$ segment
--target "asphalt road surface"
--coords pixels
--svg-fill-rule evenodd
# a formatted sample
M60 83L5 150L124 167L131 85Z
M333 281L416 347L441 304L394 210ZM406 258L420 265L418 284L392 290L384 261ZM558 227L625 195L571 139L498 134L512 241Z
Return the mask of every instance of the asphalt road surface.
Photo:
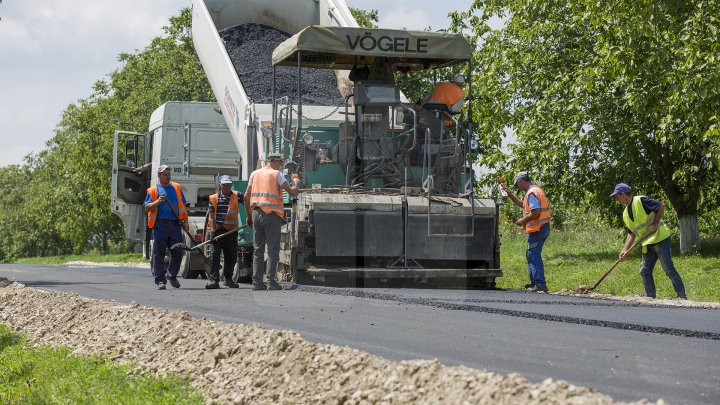
M655 401L661 398L673 404L720 404L720 310L683 308L510 291L402 290L380 289L359 290L301 286L285 284L288 290L272 292L253 292L247 284L238 289L204 290L205 280L180 280L183 288L157 292L148 269L25 265L0 265L0 276L40 289L76 292L83 296L188 311L192 316L212 318L223 322L254 323L270 328L296 331L309 341L344 345L395 360L438 358L445 365L464 365L506 374L517 371L536 383L548 378L568 380L572 384L592 387L621 401L646 399Z

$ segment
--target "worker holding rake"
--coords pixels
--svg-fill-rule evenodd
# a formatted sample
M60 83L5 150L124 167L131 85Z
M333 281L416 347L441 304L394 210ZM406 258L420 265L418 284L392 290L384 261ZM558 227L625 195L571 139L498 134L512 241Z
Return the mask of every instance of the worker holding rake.
M678 272L673 263L671 254L670 231L662 220L664 212L664 203L641 195L633 197L630 187L624 183L618 183L610 196L626 207L623 213L623 220L627 230L627 237L619 258L623 260L633 245L636 238L645 238L642 242L642 258L640 271L647 297L656 298L656 290L652 272L657 261L659 259L666 274L672 282L677 298L686 299L684 284Z

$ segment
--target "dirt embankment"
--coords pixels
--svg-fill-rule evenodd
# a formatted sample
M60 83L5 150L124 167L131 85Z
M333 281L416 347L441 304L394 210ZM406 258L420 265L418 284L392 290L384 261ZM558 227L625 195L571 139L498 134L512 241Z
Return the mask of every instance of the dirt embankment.
M310 343L294 332L270 330L255 326L222 323L204 319L194 319L186 313L111 301L87 299L71 293L47 292L12 283L0 289L0 322L25 332L39 344L68 346L83 354L106 354L119 361L135 363L138 369L156 373L173 372L191 377L192 385L205 391L209 402L232 403L323 404L463 404L475 403L518 404L562 403L575 404L614 404L612 397L560 381L546 380L539 384L530 383L518 374L502 375L465 367L447 367L436 361L393 361L346 347Z

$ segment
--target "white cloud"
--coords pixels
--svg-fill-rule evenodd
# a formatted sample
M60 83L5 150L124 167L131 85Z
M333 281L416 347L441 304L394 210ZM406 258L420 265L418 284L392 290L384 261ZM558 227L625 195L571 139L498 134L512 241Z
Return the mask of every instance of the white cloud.
M379 26L386 28L390 28L416 30L422 30L431 25L429 14L426 10L414 8L408 8L404 6L397 6L380 15L380 19Z
M3 17L0 23L0 55L8 55L11 53L31 53L38 48L27 29L19 20L7 17Z
M53 134L62 112L67 105L90 95L92 84L118 67L117 55L123 52L131 52L146 47L152 38L161 34L162 26L169 25L168 18L177 15L182 7L191 6L192 0L96 0L92 1L80 0L6 0L0 4L0 105L0 138L4 145L0 152L0 165L20 163L27 153L40 151Z
M52 135L61 113L67 105L90 95L92 84L118 67L117 55L123 52L133 52L148 45L151 39L159 35L171 16L177 15L181 8L191 5L192 0L5 0L0 5L0 119L0 139L4 145L0 152L0 165L19 163L29 151L38 152ZM380 11L381 26L406 27L419 30L431 25L433 29L446 28L449 22L446 16L449 11L467 8L472 0L445 0L439 4L436 0L346 0L350 6L367 10L376 9Z
M28 145L17 146L8 148L7 147L3 148L3 153L0 154L0 167L15 164L19 164L22 162L22 158L31 153L36 152L35 148ZM18 159L15 157L17 156L21 157Z

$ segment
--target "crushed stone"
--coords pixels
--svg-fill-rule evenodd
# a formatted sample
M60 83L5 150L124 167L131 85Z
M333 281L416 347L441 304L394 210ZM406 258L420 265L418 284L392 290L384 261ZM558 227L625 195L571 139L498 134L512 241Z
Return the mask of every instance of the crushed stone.
M617 296L606 293L600 293L591 291L587 293L579 293L573 290L568 290L564 289L551 293L558 295L583 297L596 299L620 301L640 303L658 306L666 306L687 307L713 309L720 309L720 302L708 302L674 299L651 298L639 295L621 296Z
M393 361L346 347L307 342L297 333L263 328L255 325L229 324L206 319L195 319L185 312L85 298L74 293L42 291L13 283L0 289L0 322L27 334L35 344L72 347L77 354L105 354L118 361L135 363L136 369L161 375L170 372L190 377L192 385L204 391L208 403L341 404L463 404L478 403L523 404L558 403L569 404L616 404L611 397L588 388L550 379L532 384L519 374L502 375L461 366L448 368L435 360Z
M150 262L101 262L79 261L71 261L64 264L70 267L121 267L144 268L150 269Z

